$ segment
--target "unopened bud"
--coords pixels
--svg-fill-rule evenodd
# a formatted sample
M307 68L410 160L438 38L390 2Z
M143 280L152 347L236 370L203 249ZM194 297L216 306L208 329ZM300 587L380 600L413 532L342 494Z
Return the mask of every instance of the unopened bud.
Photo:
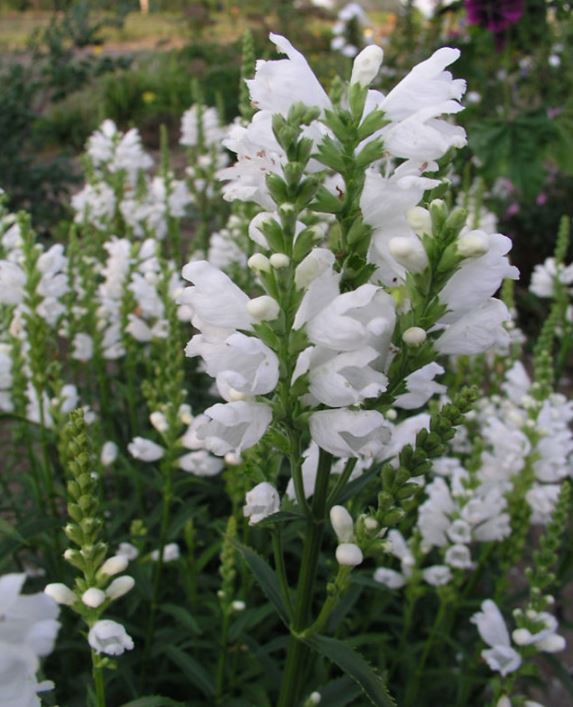
M427 337L425 330L419 327L410 327L403 332L402 338L403 342L409 346L416 347L422 345L426 341Z
M87 606L91 608L97 608L105 602L106 598L106 594L100 589L92 587L85 591L82 595L82 602Z
M127 593L133 588L135 581L131 576L125 575L114 579L106 590L106 596L111 600L115 600L121 597Z
M236 453L232 452L228 452L224 458L225 463L230 466L237 466L241 464L242 460L240 456Z
M390 252L397 262L404 266L410 272L416 273L424 270L428 264L428 260L426 252L422 244L417 238L411 237L395 237L390 240L389 245Z
M100 568L98 572L100 574L109 576L113 576L122 572L127 568L129 561L125 555L116 555L107 559Z
M354 526L352 517L347 510L347 509L339 505L334 505L330 511L330 520L339 542L346 543L352 540L354 531Z
M472 230L465 234L460 236L457 242L457 252L463 257L479 257L485 255L489 249L489 240L487 235L485 232L477 230Z
M52 599L58 604L70 606L76 602L76 594L64 584L60 583L53 583L47 585L44 589L44 593Z
M234 611L239 612L244 611L246 607L246 603L244 601L240 600L236 600L231 603L231 606Z
M163 433L167 432L169 426L165 415L162 412L156 411L150 414L150 421L152 425L158 432Z
M290 258L286 254L282 253L276 253L270 256L269 262L271 266L276 269L280 269L288 267L290 263Z
M383 61L384 53L382 49L376 45L370 45L365 48L358 54L354 60L350 84L357 83L364 87L369 86L376 77L379 71Z
M278 317L280 310L279 304L271 297L267 295L264 295L250 300L246 306L248 312L252 317L258 321L264 321L273 320Z
M363 555L361 550L356 544L350 543L341 543L336 550L336 559L339 565L353 567L361 564L363 560Z
M256 272L270 272L271 268L269 260L266 256L261 253L255 253L248 259L247 264L250 269Z
M407 215L407 219L409 224L417 235L421 236L425 234L431 235L432 231L432 224L430 212L426 209L420 206L416 206L408 210Z

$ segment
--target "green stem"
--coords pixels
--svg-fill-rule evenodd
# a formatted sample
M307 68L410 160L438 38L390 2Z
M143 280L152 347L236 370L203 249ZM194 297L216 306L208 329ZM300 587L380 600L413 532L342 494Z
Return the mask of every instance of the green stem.
M285 668L283 675L277 707L295 707L303 684L301 678L305 658L308 650L297 634L302 633L310 624L310 617L321 544L325 521L328 484L332 459L330 454L320 450L319 460L311 513L307 523L293 618Z
M275 566L279 579L283 598L290 612L293 611L292 603L290 593L290 589L286 572L282 544L281 531L276 526L272 532L273 546Z
M97 655L93 649L91 653L92 657L92 675L95 687L96 701L96 707L106 707L105 687L102 667L98 667L98 660Z
M221 637L221 642L217 667L216 678L216 693L215 702L217 705L222 704L224 689L226 661L228 651L227 650L228 635L230 619L230 613L228 607L223 608L223 619Z

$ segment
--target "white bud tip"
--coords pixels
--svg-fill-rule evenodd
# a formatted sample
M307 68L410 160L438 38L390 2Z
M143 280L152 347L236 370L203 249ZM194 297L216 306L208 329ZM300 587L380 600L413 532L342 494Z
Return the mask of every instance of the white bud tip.
M269 260L266 256L261 253L255 253L248 259L247 264L250 269L256 272L270 272L271 268Z
M112 576L123 572L127 568L129 560L125 555L117 555L109 558L103 563L99 570L102 575Z
M228 452L224 458L225 463L230 466L236 466L240 465L242 461L241 457L237 454L233 452Z
M231 606L234 611L239 612L244 611L246 607L246 603L240 600L236 600L232 602Z
M473 230L463 235L458 239L457 246L458 253L463 257L479 257L485 255L489 249L489 240L486 233L478 230Z
M290 263L290 258L286 254L280 253L276 253L271 256L269 261L271 266L276 269L280 269L288 267Z
M106 591L106 596L111 600L115 600L121 597L130 591L135 584L135 580L131 576L125 575L115 579L108 587Z
M425 330L419 327L410 327L403 333L402 338L403 341L406 345L416 347L422 345L426 341L427 337Z
M62 583L53 583L47 585L44 590L44 593L52 599L58 604L70 606L75 603L76 599L75 593Z
M105 602L106 598L106 594L101 590L97 588L92 587L84 592L82 595L82 602L87 606L91 608L97 608Z
M339 565L353 567L361 564L363 560L363 554L360 548L356 544L350 543L341 543L336 550L336 559Z
M361 51L354 60L350 84L357 83L364 87L369 86L376 77L383 61L384 53L382 49L376 45L370 45Z
M344 543L351 541L354 533L353 520L347 509L339 505L334 505L330 511L330 520L339 542Z
M246 304L247 311L252 317L258 321L264 321L273 320L277 318L280 312L279 304L271 297L267 295L263 295L263 296L252 299Z

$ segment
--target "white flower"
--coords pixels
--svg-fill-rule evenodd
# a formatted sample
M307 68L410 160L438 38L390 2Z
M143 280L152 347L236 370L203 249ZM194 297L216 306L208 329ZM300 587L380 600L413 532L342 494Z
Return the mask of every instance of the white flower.
M218 113L214 107L202 106L200 111L195 104L183 114L181 121L181 133L180 144L185 146L194 147L199 144L199 135L201 130L203 140L206 147L219 145L225 135L226 130L220 126L220 121Z
M122 655L127 650L133 649L134 645L133 641L121 624L111 620L100 620L93 625L88 634L88 641L91 648L99 654L104 654L112 656Z
M224 469L224 464L222 460L209 454L206 450L198 450L182 455L177 461L177 465L184 471L200 477L210 477L218 474Z
M380 567L375 570L373 578L377 582L384 585L389 589L399 589L405 585L405 579L402 574L394 570L388 568Z
M486 661L491 670L498 672L503 676L515 671L520 667L522 660L520 655L511 647L509 634L503 618L496 604L491 600L485 600L481 606L481 611L472 616L471 621L476 625L481 638L490 648L482 651L481 655Z
M301 375L308 372L310 394L305 401L311 404L320 402L331 407L343 407L362 402L366 398L376 397L386 389L387 379L385 375L375 370L368 365L378 359L379 353L369 346L356 351L345 352L338 354L331 350L319 346L307 348L299 355L292 379L293 384Z
M248 312L256 322L268 321L276 319L279 315L280 311L280 307L277 301L268 295L262 295L262 296L252 299L247 302L246 308Z
M70 606L76 602L76 594L64 584L60 583L50 583L44 589L44 593L58 604Z
M302 54L296 50L286 38L276 34L270 33L270 39L281 53L286 54L288 58L274 61L257 60L255 78L246 81L252 101L258 109L267 110L273 113L280 113L286 117L291 106L296 103L301 102L308 106L317 106L321 108L330 108L330 100Z
M407 392L400 395L395 399L394 404L396 407L408 410L419 408L423 405L435 394L443 394L447 390L445 386L434 381L435 376L445 373L444 368L435 362L432 362L415 371L407 376L405 380Z
M471 559L471 553L467 545L459 544L454 544L447 549L445 556L445 562L452 567L459 569L471 569L474 565Z
M280 498L276 489L269 482L261 482L245 495L245 504L243 508L243 515L249 519L249 525L255 525L267 517L279 511L280 507Z
M73 348L71 356L76 360L84 361L89 361L93 356L93 340L90 335L83 333L76 333L72 343Z
M130 561L134 560L138 557L139 553L138 549L130 543L126 542L123 542L119 544L117 551L117 555L121 555L126 557Z
M26 281L26 276L23 270L17 264L4 260L0 260L0 303L8 305L18 305L24 300L24 289Z
M390 437L390 432L384 417L381 413L374 411L356 411L343 408L335 410L326 410L313 413L310 417L310 430L312 438L318 446L337 457L345 458L362 456L375 457L379 455Z
M98 571L99 574L111 577L122 572L127 568L129 561L125 554L117 554L117 555L109 557L101 566Z
M265 432L272 419L272 409L266 404L240 400L224 404L216 404L204 411L206 421L202 421L197 427L196 433L200 439L204 440L204 446L210 451L218 456L223 456L229 452L239 452L256 444Z
M533 271L529 288L531 292L542 298L551 298L555 296L555 287L557 281L563 285L568 286L573 284L573 264L566 266L556 264L555 258L551 257L545 260L543 264L536 265Z
M112 441L106 441L102 447L100 455L100 460L103 466L108 466L112 464L116 459L118 455L118 448L116 444Z
M423 570L422 574L424 581L433 586L443 586L447 584L451 581L452 577L451 571L449 567L445 565L435 565Z
M182 269L182 274L185 279L194 283L193 287L186 288L180 298L178 303L190 306L193 312L192 322L197 328L204 330L204 325L222 329L241 329L250 330L254 319L247 311L247 305L249 298L240 288L235 285L227 275L204 260L189 263Z
M147 462L151 462L156 461L162 458L165 452L164 448L152 441L141 437L135 437L128 445L128 450L134 458Z
M178 560L180 557L180 551L179 547L177 543L169 543L164 546L163 551L163 557L162 555L163 562L170 562ZM150 553L150 558L154 561L159 561L159 550L155 550Z
M461 354L469 355L483 353L497 346L504 346L509 340L508 335L502 324L511 319L509 311L504 303L496 299L490 299L476 309L463 314L454 322L446 327L444 332L435 342L435 347L438 352L444 354Z

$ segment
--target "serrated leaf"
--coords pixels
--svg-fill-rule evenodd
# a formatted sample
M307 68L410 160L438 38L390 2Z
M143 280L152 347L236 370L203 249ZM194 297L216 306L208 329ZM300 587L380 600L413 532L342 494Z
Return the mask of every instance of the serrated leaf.
M275 572L264 559L250 548L236 541L232 543L241 555L249 567L252 573L266 597L271 601L281 619L286 626L289 626L290 620L289 612L283 600L278 579Z
M164 650L168 658L179 667L191 683L201 691L206 697L213 697L215 694L215 689L211 674L195 659L178 648L174 646L167 646Z
M339 640L323 636L317 635L303 641L310 647L334 663L347 675L357 683L373 705L377 707L396 707L396 703L388 691L385 680L378 674L374 670L363 657L347 644Z

